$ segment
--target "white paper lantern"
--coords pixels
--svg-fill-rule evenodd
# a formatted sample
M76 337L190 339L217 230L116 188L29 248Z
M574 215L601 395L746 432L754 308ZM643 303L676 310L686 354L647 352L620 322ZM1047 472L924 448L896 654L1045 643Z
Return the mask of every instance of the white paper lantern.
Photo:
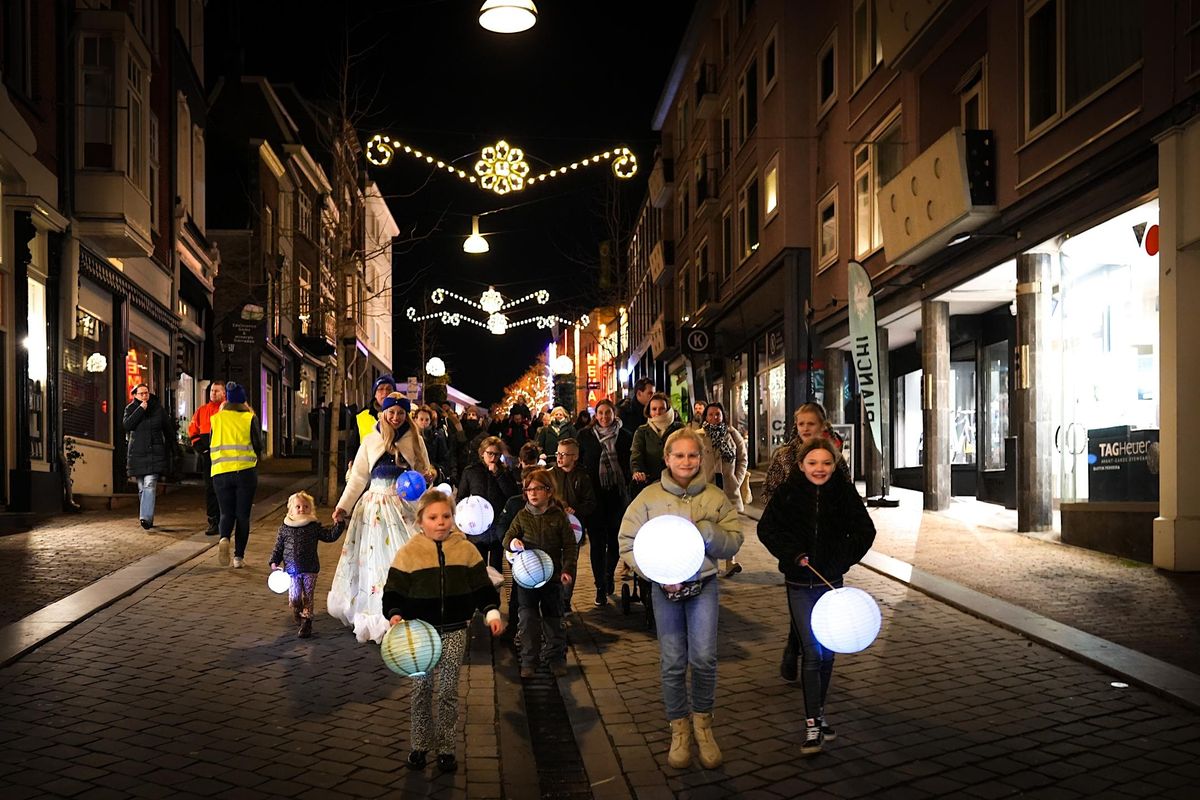
M403 621L391 627L383 637L381 643L381 656L386 666L394 672L403 676L419 677L426 674L436 666L442 653L442 645L441 636L433 626L423 620L416 619Z
M468 535L476 536L485 533L494 521L494 508L483 496L473 495L462 500L457 504L455 512L455 522L458 528Z
M703 565L705 550L703 538L696 526L691 520L675 515L660 515L649 520L640 528L634 539L633 552L638 569L646 578L663 585L678 584L693 578Z
M284 570L272 570L268 577L268 586L274 593L284 593L290 588L291 582L290 576Z
M584 531L582 524L578 518L573 514L567 514L577 544L581 543Z
M550 556L543 551L532 548L527 548L517 554L511 564L513 579L519 585L528 589L538 589L547 583L553 575L554 571L553 562Z
M876 639L881 627L881 611L875 600L865 591L852 587L843 587L827 591L814 605L811 616L811 624L814 636L824 647L834 652L846 654L861 652Z
M453 497L453 491L451 486L447 483L441 483L434 487L437 491L441 492L449 497Z

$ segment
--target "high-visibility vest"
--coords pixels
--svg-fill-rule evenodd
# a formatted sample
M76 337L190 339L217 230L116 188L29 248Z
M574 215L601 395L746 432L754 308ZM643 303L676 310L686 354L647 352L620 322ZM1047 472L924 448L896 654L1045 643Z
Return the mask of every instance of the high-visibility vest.
M227 410L222 410L211 417L212 430L210 450L211 476L254 468L257 463L257 456L253 447L251 437L251 423L254 417L253 413Z
M360 444L374 430L378 421L376 416L372 414L370 408L360 411L356 416L356 420L359 436Z

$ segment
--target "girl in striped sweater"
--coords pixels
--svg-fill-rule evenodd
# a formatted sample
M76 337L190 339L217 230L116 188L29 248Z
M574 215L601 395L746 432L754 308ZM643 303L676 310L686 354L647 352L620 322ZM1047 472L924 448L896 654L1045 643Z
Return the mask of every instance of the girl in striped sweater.
M448 495L432 489L419 498L417 509L417 527L422 535L413 537L399 549L390 568L382 599L382 607L392 626L406 619L420 619L434 626L442 636L442 656L436 668L424 676L414 676L411 697L412 750L407 759L408 766L419 771L425 768L429 750L436 747L438 768L446 773L456 771L455 724L458 714L458 678L467 643L467 628L476 611L483 613L492 636L499 636L505 628L498 609L499 597L478 551L454 525L454 508ZM437 721L433 719L432 697L434 677L438 676Z

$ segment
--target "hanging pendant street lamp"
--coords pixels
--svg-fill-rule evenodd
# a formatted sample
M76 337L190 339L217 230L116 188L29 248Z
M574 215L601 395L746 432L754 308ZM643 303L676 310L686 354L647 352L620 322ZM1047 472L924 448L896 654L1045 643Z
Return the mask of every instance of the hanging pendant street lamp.
M472 234L464 241L463 248L464 252L472 254L480 254L489 252L489 246L486 240L479 234L479 216L472 216Z
M479 23L483 28L496 33L517 33L525 31L533 27L537 20L537 10L533 0L485 0L480 10Z

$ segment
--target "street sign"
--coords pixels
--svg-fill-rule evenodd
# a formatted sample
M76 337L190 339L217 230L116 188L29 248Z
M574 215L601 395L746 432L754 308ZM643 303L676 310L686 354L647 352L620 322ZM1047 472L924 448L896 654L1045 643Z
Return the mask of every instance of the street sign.
M688 331L685 335L685 342L687 349L694 353L708 353L712 340L711 334L707 330L699 328L695 328Z

